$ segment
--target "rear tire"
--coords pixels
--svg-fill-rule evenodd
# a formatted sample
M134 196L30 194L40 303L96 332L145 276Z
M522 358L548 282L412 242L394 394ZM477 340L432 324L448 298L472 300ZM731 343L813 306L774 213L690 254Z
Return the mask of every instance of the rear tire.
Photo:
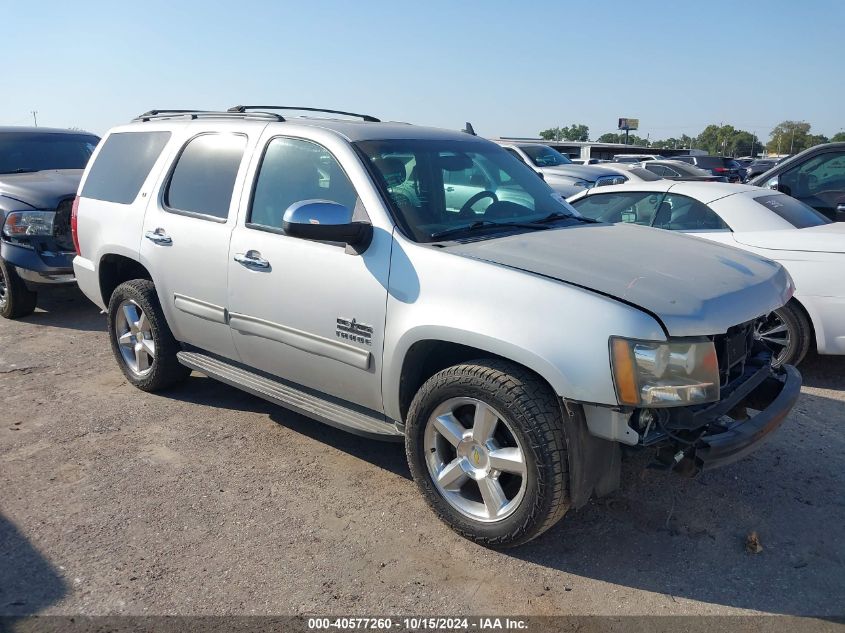
M153 392L164 389L182 381L189 375L191 370L179 363L176 355L181 348L173 336L162 311L154 284L151 280L137 279L122 283L114 291L109 301L108 318L109 337L114 355L128 381L136 387L144 391Z
M414 480L437 516L462 536L489 547L514 547L537 537L561 519L569 507L568 455L559 400L546 383L533 373L509 362L492 359L483 359L447 368L427 380L413 400L407 416L406 453Z
M777 367L784 365L798 365L804 358L809 350L812 338L812 328L802 308L792 299L789 303L770 314L756 330L756 337L772 351L772 366Z
M34 312L37 304L37 293L30 290L19 276L13 266L0 259L0 316L9 319L15 319L29 315Z

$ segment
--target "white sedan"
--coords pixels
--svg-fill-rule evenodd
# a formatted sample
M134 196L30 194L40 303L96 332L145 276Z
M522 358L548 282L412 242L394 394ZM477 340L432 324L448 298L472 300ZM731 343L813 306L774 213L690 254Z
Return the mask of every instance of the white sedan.
M661 181L629 183L587 190L567 199L584 216L606 222L627 222L682 232L756 253L781 263L789 272L796 285L795 296L786 306L772 314L756 328L756 337L771 349L775 364L798 364L814 341L818 354L845 354L845 223L834 223L804 203L777 191L738 184ZM671 272L671 262L667 262L667 272Z

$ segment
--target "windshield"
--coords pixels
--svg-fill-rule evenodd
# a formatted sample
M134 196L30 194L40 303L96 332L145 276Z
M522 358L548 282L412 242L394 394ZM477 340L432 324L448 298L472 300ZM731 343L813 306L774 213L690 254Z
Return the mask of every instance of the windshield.
M75 134L40 132L13 132L9 133L0 133L0 173L22 173L45 170L68 169L84 169L99 140L96 136L85 134Z
M484 224L484 234L515 230L512 224L538 221L553 214L576 215L578 214L531 169L498 146L478 141L440 140L407 140L360 141L355 145L365 156L389 197L398 223L407 235L420 242L436 241L439 233L480 223Z
M532 161L536 166L543 167L549 167L572 164L572 160L550 147L542 145L527 145L519 147Z

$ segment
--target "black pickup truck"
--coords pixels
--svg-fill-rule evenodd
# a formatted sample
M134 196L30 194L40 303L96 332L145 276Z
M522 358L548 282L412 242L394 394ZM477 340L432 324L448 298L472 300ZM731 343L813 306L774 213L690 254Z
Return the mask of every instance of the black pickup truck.
M17 318L31 314L36 306L38 290L49 285L74 283L72 261L75 251L71 229L72 205L83 170L100 139L93 134L69 130L20 127L0 127L0 317Z

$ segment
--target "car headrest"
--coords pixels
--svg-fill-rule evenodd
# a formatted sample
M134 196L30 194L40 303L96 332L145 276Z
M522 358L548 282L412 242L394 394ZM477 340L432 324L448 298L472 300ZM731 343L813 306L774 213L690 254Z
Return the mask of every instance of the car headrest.
M377 158L373 162L382 174L389 188L390 187L395 187L405 182L407 176L405 164L401 160L394 158Z

